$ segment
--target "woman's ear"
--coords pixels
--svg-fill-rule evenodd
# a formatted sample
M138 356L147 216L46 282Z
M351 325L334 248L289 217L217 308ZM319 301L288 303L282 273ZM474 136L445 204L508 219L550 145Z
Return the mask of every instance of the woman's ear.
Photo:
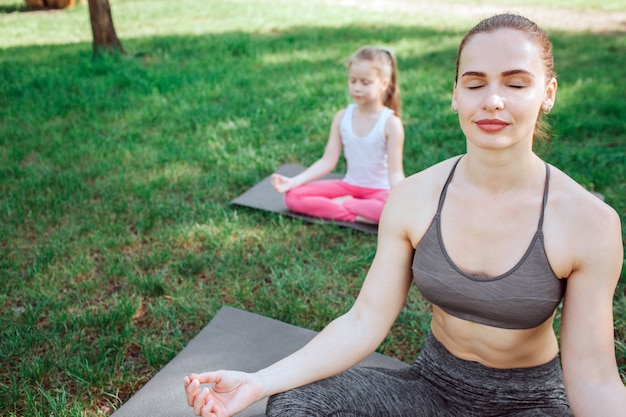
M556 93L558 85L556 78L552 78L548 83L546 87L544 100L542 106L542 110L545 112L550 112L553 107L555 103L556 97Z
M451 109L455 114L458 110L458 106L456 98L456 83L455 83L453 88L453 92L451 104Z

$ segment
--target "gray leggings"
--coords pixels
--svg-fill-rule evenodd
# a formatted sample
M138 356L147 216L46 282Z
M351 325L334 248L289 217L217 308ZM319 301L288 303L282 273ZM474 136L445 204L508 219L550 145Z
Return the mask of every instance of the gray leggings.
M461 360L453 355L430 333L424 346L413 365L399 370L379 368L355 367L339 375L270 397L267 405L266 416L275 417L436 417L541 417L573 417L567 401L558 357L543 366L519 369L492 369L475 362Z

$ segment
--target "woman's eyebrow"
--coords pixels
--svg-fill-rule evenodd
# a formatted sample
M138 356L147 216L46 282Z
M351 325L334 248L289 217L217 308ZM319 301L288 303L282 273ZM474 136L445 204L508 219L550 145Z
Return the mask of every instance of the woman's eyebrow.
M463 72L462 77L470 76L479 77L485 77L486 75L486 73L477 71L468 71L464 73Z
M534 75L530 72L526 70L520 69L513 69L515 70L510 70L502 72L502 76L506 77L514 75L524 75L529 76L534 78Z
M534 75L530 72L526 70L520 69L511 69L513 70L508 70L501 73L501 76L506 77L517 75L525 75L534 78ZM486 73L481 71L468 71L464 73L463 72L462 77L487 77Z

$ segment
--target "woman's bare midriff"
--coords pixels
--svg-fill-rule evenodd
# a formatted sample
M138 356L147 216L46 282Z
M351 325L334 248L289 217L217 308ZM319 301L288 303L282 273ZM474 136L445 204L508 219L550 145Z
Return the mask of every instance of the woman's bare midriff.
M433 314L431 326L433 334L447 349L451 353L460 359L478 362L488 367L501 369L520 368L526 368L542 365L554 359L558 352L558 343L552 325L554 316L539 326L531 329L518 330L497 328L468 321L449 315L437 306L433 306Z

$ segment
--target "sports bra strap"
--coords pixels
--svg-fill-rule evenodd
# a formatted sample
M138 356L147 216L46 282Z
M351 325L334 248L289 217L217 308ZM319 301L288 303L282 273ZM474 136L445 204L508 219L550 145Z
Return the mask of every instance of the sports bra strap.
M436 213L436 217L439 217L447 191L447 189L452 179L454 173L459 162L463 157L465 155L461 155L455 162L450 172L440 195L437 209Z
M547 205L548 195L549 184L550 176L550 172L549 165L544 161L546 172L544 188L544 192L543 196L542 205L538 227L538 232L542 232L542 229L544 217L544 212Z
M542 206L540 214L540 218L538 224L537 231L541 233L542 231L544 216L544 212L547 205L549 187L550 173L549 165L544 161L546 171L544 189L542 201ZM444 200L447 193L447 189L452 179L454 173L458 164L464 155L461 155L455 162L450 172L441 192L435 217L439 217L440 215Z

